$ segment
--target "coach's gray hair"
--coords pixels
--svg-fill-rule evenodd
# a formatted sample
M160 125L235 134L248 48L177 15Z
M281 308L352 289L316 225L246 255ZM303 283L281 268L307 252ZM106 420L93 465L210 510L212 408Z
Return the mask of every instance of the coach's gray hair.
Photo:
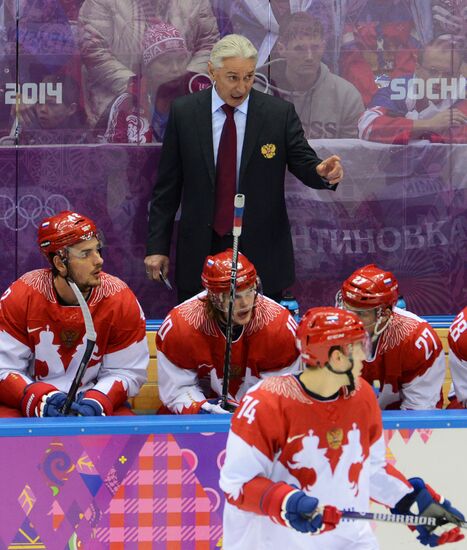
M258 57L258 53L256 49L249 39L241 35L235 34L231 34L225 36L215 44L211 51L210 60L214 68L222 68L224 59L232 57L238 57L248 59L252 59L256 62Z

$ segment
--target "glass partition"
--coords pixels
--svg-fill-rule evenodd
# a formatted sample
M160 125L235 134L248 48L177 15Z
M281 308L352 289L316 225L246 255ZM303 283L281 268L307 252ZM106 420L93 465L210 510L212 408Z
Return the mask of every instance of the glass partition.
M336 193L316 193L287 176L286 195L294 242L297 278L294 290L303 310L313 305L333 303L340 281L364 263L376 263L396 273L410 310L422 314L456 314L464 300L466 223L465 206L467 173L466 32L466 2L394 0L318 0L313 2L281 0L0 0L0 226L3 248L0 282L2 290L25 271L45 265L35 245L39 220L63 209L79 210L97 220L106 237L105 270L124 279L137 295L148 318L163 318L176 299L175 293L146 280L144 266L148 206L157 175L157 168L171 101L176 97L209 88L207 66L210 50L219 37L232 32L247 35L259 51L255 88L293 102L301 119L306 137L322 157L337 153L343 159L346 176Z

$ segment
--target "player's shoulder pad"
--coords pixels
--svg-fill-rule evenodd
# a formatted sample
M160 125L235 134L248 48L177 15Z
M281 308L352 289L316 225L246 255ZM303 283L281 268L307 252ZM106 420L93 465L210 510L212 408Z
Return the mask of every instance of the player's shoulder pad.
M101 282L100 286L96 288L92 294L89 305L94 305L104 299L113 297L125 291L125 292L134 297L134 295L126 283L117 277L103 272L101 272Z
M28 272L24 274L10 286L12 293L18 291L23 293L28 291L33 292L37 292L43 295L48 301L52 302L56 301L53 285L53 281L51 269L48 268L44 269L39 269Z
M208 317L206 313L206 305L204 299L206 293L201 293L178 305L172 310L171 315L175 324L180 325L181 329L183 330L187 329L197 331L208 336L217 336L216 321Z
M397 347L408 345L419 332L424 321L415 314L395 308L391 319L390 324L382 334L382 339L381 344L379 347L379 353L381 354Z
M287 374L282 376L274 376L268 377L262 381L257 386L257 391L271 394L277 397L281 397L304 403L309 403L311 398L308 397L302 389L299 382L293 374Z
M281 316L284 316L284 321L288 318L285 312L285 308L273 300L263 295L258 295L257 297L253 316L247 325L245 331L245 335L250 336L255 333L260 331L272 323L276 319Z

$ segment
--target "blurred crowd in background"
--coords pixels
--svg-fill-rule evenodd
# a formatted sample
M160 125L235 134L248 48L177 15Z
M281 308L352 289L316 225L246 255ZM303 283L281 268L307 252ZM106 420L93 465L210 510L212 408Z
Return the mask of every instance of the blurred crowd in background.
M211 86L206 70L211 48L220 37L233 32L247 36L260 51L255 88L293 101L308 139L351 138L399 144L422 138L437 143L467 143L467 103L465 98L467 13L467 0L37 0L0 0L0 145L110 143L144 144L162 142L172 99ZM415 81L417 87L415 95L411 91Z

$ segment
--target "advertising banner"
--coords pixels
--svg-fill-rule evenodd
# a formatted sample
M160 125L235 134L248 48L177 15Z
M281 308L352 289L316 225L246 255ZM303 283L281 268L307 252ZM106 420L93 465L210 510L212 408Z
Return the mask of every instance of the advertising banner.
M184 419L142 416L133 418L6 420L0 423L0 478L3 496L0 502L0 548L12 550L16 548L32 549L141 550L214 550L222 547L222 517L224 496L218 485L219 471L223 464L229 419L188 417ZM426 413L422 422L403 413L385 413L385 432L387 460L409 477L422 477L463 511L467 510L463 459L466 453L465 422L457 411L450 416L446 413ZM419 544L411 530L401 525L374 523L381 550L391 550L395 547L416 550ZM457 427L441 430L440 425ZM373 511L389 511L375 507Z
M311 306L334 304L334 297L342 281L361 265L375 263L395 273L410 310L421 315L456 313L465 300L467 220L465 215L467 196L467 145L450 146L419 143L405 146L391 146L351 139L341 140L315 140L310 142L320 155L339 154L346 169L345 181L335 191L315 191L306 187L289 174L286 181L286 197L295 253L296 283L293 289L302 311ZM163 318L176 301L175 293L146 279L143 263L147 231L148 206L156 177L160 145L133 146L129 145L10 147L0 148L0 159L5 167L0 185L0 222L5 260L0 267L1 287L6 288L17 276L46 264L37 247L37 226L43 218L65 209L84 212L98 223L105 236L104 270L121 278L132 288L142 305L147 318Z

